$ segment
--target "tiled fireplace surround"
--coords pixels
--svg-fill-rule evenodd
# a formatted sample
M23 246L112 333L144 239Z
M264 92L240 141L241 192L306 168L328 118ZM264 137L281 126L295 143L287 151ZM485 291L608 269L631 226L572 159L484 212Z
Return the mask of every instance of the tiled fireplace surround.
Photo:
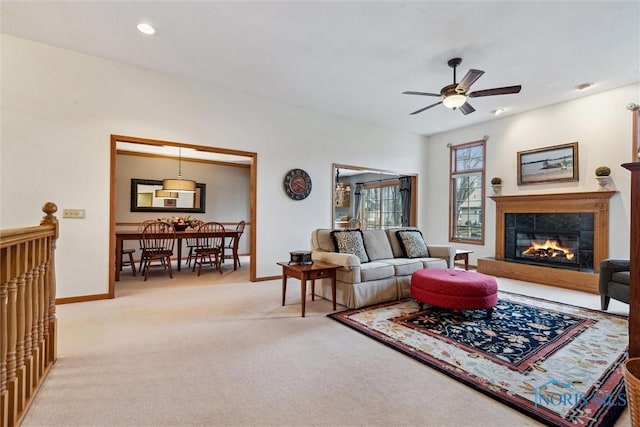
M608 256L609 224L609 200L615 191L599 191L593 192L503 196L490 197L496 202L496 231L495 258L478 259L478 271L494 275L594 293L598 293L598 269L600 261ZM541 221L544 213L557 214L555 218L574 225L573 231L585 238L581 245L582 252L578 254L579 264L571 269L557 268L553 265L549 266L534 265L507 260L513 256L513 247L506 240L511 240L515 225L513 221L530 222L534 219ZM588 243L592 233L593 241Z
M594 217L593 212L559 213L505 213L505 260L557 268L566 268L578 271L594 272L593 257ZM568 251L569 256L565 255Z

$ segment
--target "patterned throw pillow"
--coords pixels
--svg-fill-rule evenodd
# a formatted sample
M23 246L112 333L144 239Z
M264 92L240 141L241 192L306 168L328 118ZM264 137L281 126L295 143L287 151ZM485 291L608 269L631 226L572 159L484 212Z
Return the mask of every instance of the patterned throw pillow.
M398 230L396 234L406 257L411 258L420 258L429 256L428 251L421 232L418 230Z
M361 230L344 231L338 230L330 232L335 245L336 251L340 253L346 253L354 255L358 257L362 263L370 262L364 246L363 236Z

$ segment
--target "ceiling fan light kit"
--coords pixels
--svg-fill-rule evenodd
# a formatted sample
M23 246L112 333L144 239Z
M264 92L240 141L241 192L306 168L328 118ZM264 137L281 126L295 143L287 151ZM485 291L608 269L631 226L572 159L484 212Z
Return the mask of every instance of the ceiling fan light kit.
M446 96L443 100L443 104L448 108L455 110L460 107L464 104L466 103L466 96L459 94L454 94L452 95Z
M437 105L442 104L449 109L456 110L458 109L465 115L472 113L476 110L467 102L467 98L499 95L519 93L521 89L521 85L482 90L471 92L468 91L472 84L484 74L483 70L470 69L460 82L457 84L456 73L456 69L462 62L462 58L453 58L448 61L449 67L453 68L453 83L442 88L440 94L425 92L406 91L402 94L436 97L442 97L441 101L434 103L411 113L411 115L420 113Z

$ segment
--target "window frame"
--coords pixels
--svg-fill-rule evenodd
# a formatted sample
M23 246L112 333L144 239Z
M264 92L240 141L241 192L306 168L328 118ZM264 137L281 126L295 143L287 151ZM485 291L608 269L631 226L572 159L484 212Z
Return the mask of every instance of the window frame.
M400 181L396 179L390 179L377 182L364 183L363 190L379 189L381 192L383 188L392 187L397 187L398 201L400 198L400 194L399 189L400 185ZM367 219L365 208L365 204L364 199L360 206L359 218ZM382 215L383 211L381 202L379 210L377 212L380 223L380 229L385 229L385 227L382 223ZM402 224L389 226L392 227L400 227ZM371 228L371 224L367 223L367 228ZM399 213L401 218L402 211L400 211Z
M464 243L468 244L481 245L485 245L485 226L486 210L485 193L486 171L486 141L483 139L462 144L450 146L449 191L449 242ZM456 237L456 225L457 220L454 220L456 201L457 199L455 182L457 177L458 178L467 175L479 175L481 180L479 188L481 192L480 197L480 239L462 238ZM466 169L461 171L457 170L456 154L458 150L471 148L477 146L482 147L482 168ZM468 204L470 194L466 199Z

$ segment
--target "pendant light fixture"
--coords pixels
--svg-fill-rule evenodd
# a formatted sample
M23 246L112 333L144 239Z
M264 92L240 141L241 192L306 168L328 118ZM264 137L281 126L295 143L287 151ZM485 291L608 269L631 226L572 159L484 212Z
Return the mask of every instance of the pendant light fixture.
M179 147L179 164L178 179L163 179L163 190L170 192L182 192L195 193L196 187L196 182L192 180L186 180L182 178L181 167L181 150Z

